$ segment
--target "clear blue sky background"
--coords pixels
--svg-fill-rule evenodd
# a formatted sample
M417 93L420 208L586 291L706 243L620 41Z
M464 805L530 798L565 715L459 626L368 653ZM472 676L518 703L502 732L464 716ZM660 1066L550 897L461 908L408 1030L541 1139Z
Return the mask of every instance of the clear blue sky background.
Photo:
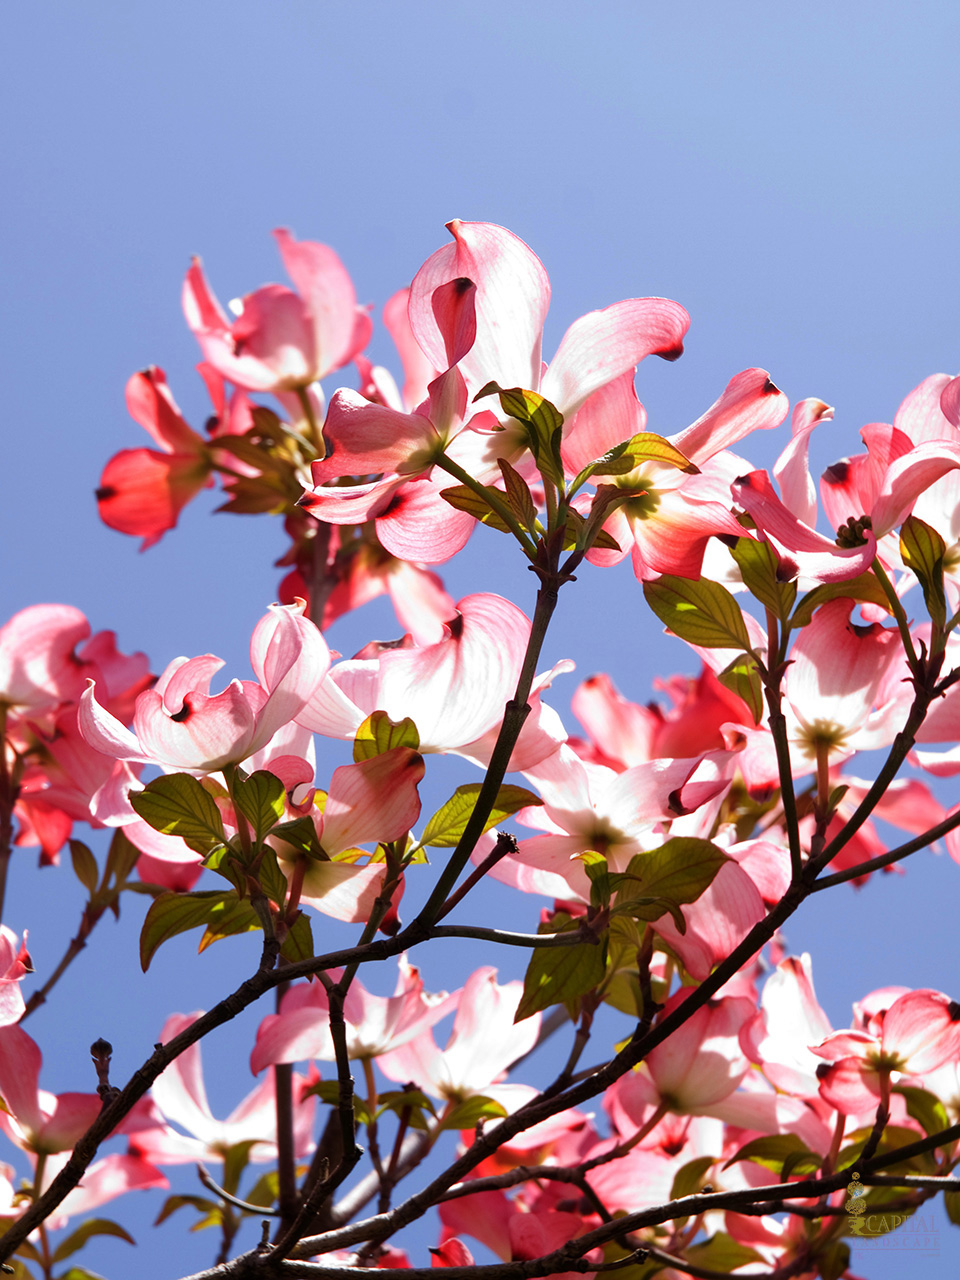
M816 394L838 409L815 446L820 466L858 449L861 424L891 418L903 396L927 374L958 369L957 8L945 3L680 3L340 3L333 0L41 3L7 9L0 93L3 115L3 495L2 616L35 601L69 601L161 668L176 654L221 653L229 674L246 675L249 632L275 593L282 533L268 521L208 516L214 500L205 494L160 545L141 557L134 542L99 525L91 493L110 454L148 441L124 412L123 383L139 366L161 364L186 414L199 426L208 411L193 367L199 355L179 311L179 287L191 254L199 253L222 300L282 277L269 230L279 224L334 246L354 276L360 300L383 303L447 237L442 224L454 216L506 224L541 255L554 284L546 353L576 316L624 297L661 293L684 303L694 320L681 362L645 364L638 383L653 429L670 432L694 420L740 368L762 364L792 400ZM955 926L960 867L926 852L900 876L818 897L789 926L791 948L813 951L818 990L836 1026L846 1025L851 1000L879 985L931 986L957 993ZM145 980L135 972L140 901L129 903L120 926L104 922L109 965L90 952L30 1027L46 1052L45 1083L56 1090L91 1088L86 1046L100 1033L114 1040L119 1076L144 1059L167 1011L209 1005L252 964L252 942L229 942L197 962L188 940L163 952ZM545 658L575 657L580 676L607 669L627 695L645 701L654 675L695 668L682 646L661 639L628 570L585 573L567 594ZM49 972L76 921L81 899L67 867L35 875L30 851L17 859L6 924L29 928L39 969ZM152 1235L153 1200L116 1206L152 1251L134 1264L115 1241L88 1257L110 1275L171 1277L213 1258L209 1232L184 1244L176 1221ZM499 589L531 611L531 576L499 565L497 535L483 531L445 575L452 594ZM210 1091L223 1112L249 1087L244 1057L254 1021L206 1050L219 1078ZM375 604L330 634L344 653L397 631L389 609ZM425 962L429 981L451 985L482 957L447 954ZM940 1209L941 1260L922 1263L928 1277L955 1276L958 1241ZM906 1274L910 1260L893 1251L883 1260L855 1256L855 1270L873 1277ZM757 465L770 464L787 436L749 450ZM435 793L468 779L447 767ZM553 698L565 715L573 678ZM532 919L533 900L521 902L517 921ZM380 331L373 352L393 360Z

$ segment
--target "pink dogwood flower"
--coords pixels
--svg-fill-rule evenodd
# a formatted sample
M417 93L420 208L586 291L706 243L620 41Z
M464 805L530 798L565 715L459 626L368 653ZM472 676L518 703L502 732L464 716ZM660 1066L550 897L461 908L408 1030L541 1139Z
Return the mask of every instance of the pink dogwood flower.
M26 931L22 943L18 944L16 936L7 926L0 925L0 1027L16 1024L23 1015L25 1005L20 986L23 978L34 971L31 959L26 946Z
M729 486L743 464L725 451L752 431L777 427L787 413L787 400L762 369L748 369L733 377L718 400L692 425L668 439L692 463L693 475L664 462L645 462L631 471L604 481L620 492L622 499L603 526L619 544L620 552L599 548L590 552L588 558L602 566L616 563L630 553L637 578L644 581L665 574L699 578L706 544L713 535L743 536L744 531L733 514ZM630 373L596 392L579 411L563 444L565 462L572 475L618 443L645 429L646 413L637 400Z
M399 645L369 646L353 659L335 664L297 719L302 726L330 737L352 739L360 725L375 710L385 711L395 722L409 716L416 722L422 752L456 751L480 757L487 746L482 739L500 725L507 700L514 695L530 630L530 622L517 606L493 594L476 594L460 599L440 641L420 646L406 640ZM511 768L525 768L554 750L562 733L555 716L547 716L534 691L534 712L529 716L512 759Z
M419 970L401 955L395 994L389 998L370 993L356 978L350 985L344 1003L344 1015L348 1053L351 1059L377 1058L407 1043L435 1024L457 1006L461 993L426 993ZM260 1025L250 1064L255 1075L269 1065L315 1059L333 1062L335 1053L329 1026L329 1003L327 993L321 983L295 985L284 995L279 1012L265 1017ZM329 970L330 977L336 982L341 976L341 970Z
M283 392L304 388L349 362L366 345L371 331L369 316L358 308L352 280L335 252L321 243L295 240L288 230L278 229L274 233L285 267L296 289L270 283L243 298L238 305L239 317L231 324L209 287L197 258L188 271L183 290L183 306L188 325L200 344L204 357L222 376L238 386L254 391Z
M495 968L485 967L473 972L459 995L453 1028L445 1049L439 1050L429 1029L403 1045L379 1057L377 1063L388 1078L400 1082L411 1081L435 1097L457 1102L475 1094L494 1098L509 1111L524 1103L537 1092L526 1085L501 1083L509 1065L532 1048L540 1031L539 1013L518 1023L513 1022L524 988L520 981L498 985Z
M152 1087L152 1098L164 1118L186 1130L187 1134L180 1134L168 1124L140 1127L130 1134L130 1152L161 1164L189 1163L210 1159L223 1161L231 1148L241 1143L251 1142L250 1161L261 1163L276 1159L276 1111L273 1074L268 1075L223 1121L214 1118L208 1102L203 1077L200 1045L193 1044L163 1071ZM294 1142L296 1155L301 1158L311 1151L316 1097L307 1097L294 1110ZM161 1043L167 1043L203 1015L199 1012L188 1014L174 1014L167 1019L161 1032Z
M881 1098L888 1097L891 1074L921 1076L960 1058L960 1004L940 992L922 988L901 995L875 1014L870 1029L832 1033L812 1050L826 1061L819 1073L821 1097L843 1114L857 1114L875 1107Z
M109 528L144 538L140 549L145 551L176 525L180 512L202 488L212 485L210 453L204 439L186 423L171 394L163 370L153 366L133 375L127 383L126 400L129 413L153 438L160 449L139 448L122 450L112 457L105 467L96 495L100 517Z
M89 687L80 703L80 728L88 744L104 754L123 760L158 764L169 770L183 770L201 774L217 771L228 763L239 763L264 747L278 730L301 713L329 668L329 651L318 629L296 607L274 606L256 626L251 642L251 661L259 682L233 680L221 694L209 695L210 680L224 663L212 655L175 659L162 674L155 688L140 694L134 712L132 733L104 709Z

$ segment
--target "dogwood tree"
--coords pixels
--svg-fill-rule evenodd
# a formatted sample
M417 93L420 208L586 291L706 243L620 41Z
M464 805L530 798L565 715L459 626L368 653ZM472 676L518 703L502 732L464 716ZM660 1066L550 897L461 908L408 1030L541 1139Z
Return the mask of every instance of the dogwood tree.
M3 885L13 846L40 846L42 864L68 854L88 897L80 928L55 970L34 975L25 942L30 904L7 901L0 939L0 1124L11 1145L0 1173L1 1257L16 1275L71 1280L92 1274L75 1257L93 1236L128 1234L98 1209L134 1189L170 1189L178 1166L199 1166L204 1196L174 1186L157 1208L217 1232L207 1277L411 1276L438 1265L460 1280L564 1275L838 1277L848 1274L851 1236L883 1235L936 1196L960 1222L960 1005L946 992L898 987L863 993L849 1028L833 1029L816 998L811 957L786 955L779 929L814 893L843 893L941 839L960 862L960 805L947 812L924 779L960 771L960 379L936 373L907 395L892 423L863 428L864 451L832 464L818 488L830 531L820 531L808 440L833 411L814 397L790 403L765 369L738 370L693 424L665 437L649 425L635 382L642 360L679 358L690 317L676 301L632 297L572 321L549 362L541 351L550 280L532 249L498 225L453 221L449 239L382 308L403 381L365 356L373 324L332 248L275 233L291 286L268 284L223 310L196 260L182 294L213 410L204 433L187 424L159 367L132 376L126 404L156 446L128 448L106 463L97 497L102 520L151 546L173 529L186 502L219 481L228 513L281 515L289 540L283 580L250 639L253 679L222 682L214 655L174 658L158 677L68 605L35 604L0 628L0 869ZM22 1025L72 963L96 965L93 929L132 887L147 900L138 957L144 969L170 937L199 929L202 949L231 935L260 934L257 954L209 1012L164 1009L155 1046L127 1082L111 1078L111 1045L95 1041L87 1091L51 1095L40 1087L42 1048ZM672 706L634 704L603 674L583 681L571 701L579 732L557 711L542 649L561 592L629 556L650 618L693 651L700 675L667 681ZM437 571L474 537L532 571L532 602L478 591L454 602ZM262 1015L227 1120L215 1118L202 1083L201 1041L252 1006ZM391 598L403 639L332 655L323 629L380 594ZM416 956L443 938L481 944L485 961L456 992L427 990ZM530 924L521 932L471 916L472 891L491 880ZM439 754L458 757L465 781L433 812L423 810L420 788ZM759 430L784 434L772 476L736 455ZM343 764L318 777L316 737L342 744ZM348 945L324 947L324 919L354 927ZM552 1076L532 1082L530 1054L551 1046ZM861 780L852 763L859 752L882 752L873 776ZM105 833L100 860L75 832L82 823ZM376 995L367 975L395 970L394 995ZM500 981L500 968L524 954L524 980ZM904 833L888 848L876 819Z

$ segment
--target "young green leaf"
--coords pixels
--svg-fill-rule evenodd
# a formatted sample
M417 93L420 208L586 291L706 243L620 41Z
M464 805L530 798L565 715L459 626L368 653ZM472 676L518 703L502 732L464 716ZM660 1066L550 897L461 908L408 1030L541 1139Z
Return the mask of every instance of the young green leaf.
M111 1220L94 1218L85 1221L57 1246L52 1261L57 1264L79 1250L94 1236L109 1236L124 1240L132 1245L136 1243L126 1230Z
M517 1023L555 1004L568 1002L593 990L604 980L606 969L606 941L597 944L581 943L565 947L542 947L534 949L525 976L523 994L514 1019ZM576 928L575 922L571 922L571 928Z
M889 612L889 603L881 585L870 571L848 580L821 584L803 597L797 606L789 622L790 629L795 629L806 626L811 622L816 609L830 600L845 597L860 602L867 602L880 605Z
M245 779L237 779L234 790L234 802L251 826L258 842L284 817L284 789L282 781L274 774L265 770L258 770Z
M764 709L763 689L758 667L754 658L747 653L737 656L717 677L721 684L743 700L749 709L755 725L759 725L763 717Z
M215 802L196 779L185 772L158 777L148 783L144 790L130 793L130 802L135 811L154 829L162 833L181 837L192 851L205 855L218 845L227 843L220 812Z
M474 808L481 789L480 784L467 784L457 788L454 794L429 820L421 838L421 844L437 847L455 847L462 835ZM511 784L500 786L497 797L483 830L488 830L506 817L527 806L540 805L544 802L527 789Z
M99 871L95 857L89 848L82 842L78 840L70 839L69 846L73 870L79 881L92 897L99 885Z
M398 722L392 721L385 711L376 710L360 726L355 736L353 756L356 764L383 754L397 747L407 747L418 750L420 742L419 735L414 721L408 717Z
M740 570L741 577L748 590L766 609L770 609L780 621L785 621L789 616L797 595L796 583L792 581L781 581L778 575L780 568L780 560L772 545L768 542L742 536L730 550L733 558Z
M740 608L733 596L721 585L704 578L697 581L665 574L659 579L643 582L643 591L648 604L656 615L674 634L691 643L705 648L733 648L745 650L750 649L750 637Z
M935 625L942 628L946 622L946 602L944 590L944 557L946 550L945 541L937 531L915 516L911 514L902 524L900 536L900 548L903 561L914 573L920 582L929 616Z
M717 846L706 840L694 837L672 837L656 850L635 855L623 875L616 902L634 900L638 894L653 900L670 902L679 905L693 902L709 887L718 871L729 858ZM639 919L653 920L663 913L655 904L648 907L641 906L632 913Z
M504 482L507 500L522 526L532 533L536 530L537 513L529 488L526 482L506 459L497 459Z
M623 447L622 453L612 458L608 455L590 467L592 475L609 475L622 474L650 461L669 464L688 474L699 474L700 469L685 456L681 451L660 435L650 432L642 432L634 435Z
M502 1104L488 1097L476 1095L469 1097L458 1103L444 1119L440 1127L443 1130L455 1130L474 1129L481 1120L503 1118L507 1113Z
M165 892L153 901L147 913L140 935L140 957L142 969L146 972L157 949L168 939L197 927L208 925L217 925L230 918L230 913L238 904L252 910L247 903L240 903L237 893L231 889L183 893Z
M479 495L467 485L459 485L440 490L440 497L456 509L461 510L490 527L502 532L508 533L512 532L509 526L497 512ZM496 491L498 498L503 496L500 491ZM493 489L490 485L485 489Z

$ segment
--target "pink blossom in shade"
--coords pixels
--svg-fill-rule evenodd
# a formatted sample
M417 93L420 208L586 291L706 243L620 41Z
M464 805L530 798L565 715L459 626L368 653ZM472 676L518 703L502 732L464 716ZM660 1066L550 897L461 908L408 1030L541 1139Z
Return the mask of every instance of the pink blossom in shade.
M690 318L679 304L660 298L631 299L581 317L568 328L552 361L541 377L542 332L551 293L547 274L536 255L514 234L493 224L455 220L447 225L454 241L432 254L410 285L409 316L412 332L430 362L443 368L447 350L440 317L432 304L437 288L465 278L476 284L476 339L459 365L471 395L492 379L505 388L517 386L542 393L569 419L592 393L633 369L649 354L675 360L682 352L682 343Z
M543 797L543 806L520 811L519 819L526 825L542 828L546 834L520 841L518 853L498 863L489 874L528 892L590 900L589 880L578 855L590 850L604 853L612 870L624 871L632 857L662 842L654 833L659 825L727 790L730 778L730 758L722 752L705 782L695 778L702 761L695 759L650 761L620 772L584 761L565 743L550 756L524 774Z
M379 1057L378 1064L387 1078L400 1082L411 1081L433 1096L456 1102L472 1095L489 1096L500 1102L509 1112L536 1095L536 1091L524 1085L501 1083L510 1064L533 1048L541 1028L539 1013L518 1023L513 1022L524 988L520 981L498 985L494 968L484 967L472 973L459 996L453 1028L445 1049L439 1050L429 1028L407 1043Z
M831 760L846 758L858 750L882 746L892 740L902 722L897 701L873 714L878 692L890 666L900 658L900 642L897 630L874 623L864 627L850 622L851 600L840 598L828 602L817 611L812 622L802 630L791 652L791 662L783 682L784 706L790 738L800 757L814 762L819 748L828 749Z
M131 732L97 702L92 687L81 698L79 726L85 739L95 750L122 760L157 764L172 770L182 769L199 774L215 771L230 763L239 763L263 748L277 731L299 715L329 668L329 651L318 629L302 615L302 601L300 606L274 606L256 626L251 643L251 661L259 683L232 681L221 694L209 695L210 681L223 662L212 655L177 659L167 667L154 688L145 692L137 699Z
M348 1053L351 1059L377 1058L403 1045L433 1025L456 1007L460 993L427 993L418 969L401 955L395 994L389 998L372 994L357 980L350 984L344 1004ZM260 1025L251 1059L251 1069L256 1075L268 1065L316 1059L333 1062L335 1054L329 1027L330 1014L327 993L321 983L296 984L284 995L279 1012L265 1017ZM337 981L342 971L329 970L331 978Z
M67 1194L51 1218L47 1219L47 1228L56 1230L65 1225L69 1218L88 1213L131 1191L140 1190L167 1189L170 1185L164 1174L143 1158L132 1154L113 1153L90 1165L84 1174L80 1185ZM59 1172L68 1159L68 1155L64 1153L46 1158L42 1186L44 1190Z
M70 1150L99 1114L102 1104L96 1094L66 1093L56 1096L39 1088L39 1076L42 1060L40 1049L19 1025L0 1025L0 1094L7 1108L0 1111L0 1127L18 1147L38 1155Z
M144 538L141 551L156 543L165 532L176 525L180 511L201 489L212 484L210 455L205 441L184 420L169 390L163 370L153 366L133 375L127 383L126 397L129 413L154 439L159 449L140 448L123 450L107 463L96 495L101 518L108 527Z
M261 1164L276 1158L276 1115L273 1074L269 1074L233 1111L225 1120L217 1120L211 1112L205 1091L200 1046L195 1043L176 1058L157 1079L152 1088L152 1098L167 1123L156 1127L139 1127L130 1134L130 1152L160 1164L188 1163L210 1159L223 1160L231 1147L247 1142L252 1143L250 1160ZM317 1099L311 1096L299 1101L294 1110L294 1146L298 1159L306 1156L312 1148L312 1133ZM161 1043L167 1043L194 1023L203 1014L196 1012L189 1014L175 1014L168 1018L161 1032ZM297 1076L294 1086L295 1099L304 1081ZM187 1132L188 1137L172 1128L171 1122Z
M630 472L603 480L621 492L622 500L603 525L619 544L620 552L596 548L588 557L597 564L614 564L631 551L635 575L644 581L665 573L698 578L708 538L717 535L743 536L744 531L731 510L730 484L741 467L724 451L752 431L778 426L787 412L787 400L762 369L748 369L733 377L716 403L692 425L668 439L697 467L697 474L688 474L667 463L645 462ZM637 399L629 374L594 394L578 413L566 443L568 467L574 472L618 443L645 429L646 416Z
M439 1209L445 1241L440 1250L459 1244L459 1235L468 1235L486 1246L504 1261L524 1261L542 1257L582 1234L591 1225L599 1225L599 1219L591 1214L592 1222L585 1221L579 1213L558 1211L546 1205L527 1205L523 1192L511 1201L501 1192L487 1192L443 1202ZM571 1278L583 1272L556 1272L555 1276ZM448 1261L442 1265L455 1265Z
M873 817L913 834L920 834L942 821L947 815L946 810L932 795L927 787L917 779L901 779L893 781L873 811ZM830 872L847 870L888 851L889 844L881 838L873 821L866 820L830 864ZM869 783L836 772L836 784L848 787L825 833L828 842L840 832L868 791ZM813 834L814 819L812 815L801 822L802 838ZM905 874L902 865L895 864L883 869L885 874ZM860 887L870 877L868 873L850 881L856 887ZM946 841L949 851L950 839L948 834Z
M752 716L741 699L721 685L712 671L705 664L698 678L675 676L655 682L655 687L667 693L674 705L666 710L656 702L644 706L631 702L621 694L606 674L590 676L576 690L571 701L572 710L587 732L590 743L576 744L576 750L584 759L619 770L660 757L690 757L706 750L720 749L726 745L721 727L729 723L752 725Z
M370 318L357 307L353 283L336 254L324 244L295 240L287 230L274 231L285 267L297 291L273 283L247 295L238 304L239 316L231 325L208 285L199 262L196 258L187 274L183 292L183 305L187 322L202 348L205 360L225 378L236 385L253 391L284 392L306 387L353 359L370 339Z
M868 1029L832 1033L812 1049L824 1062L819 1071L821 1095L828 1104L845 1114L857 1114L876 1106L882 1092L881 1077L894 1075L894 1082L903 1075L923 1079L924 1075L960 1058L960 1004L940 992L928 989L919 989L900 995L868 1020Z
M422 752L462 751L501 721L507 700L514 695L530 630L529 620L515 605L497 595L477 594L458 601L456 614L446 625L444 638L437 643L418 647L405 640L401 645L370 646L356 658L335 664L297 719L306 728L329 737L352 740L361 724L374 710L384 710L395 722L409 716L417 724Z
M939 777L952 777L960 770L960 707L957 685L948 689L944 696L934 701L916 735L917 742L926 744L943 743L954 744L945 751L918 750L912 753L911 759L933 775ZM960 638L955 630L948 636L943 670L948 671L960 665ZM926 628L918 628L916 633L921 641L928 644L929 640Z
M20 986L22 979L34 970L26 944L27 935L25 930L22 943L18 944L17 936L6 926L0 924L0 1027L17 1023L23 1015L25 1005Z
M430 1248L432 1267L451 1267L470 1266L474 1265L474 1259L469 1249L458 1238L452 1237L436 1248Z

